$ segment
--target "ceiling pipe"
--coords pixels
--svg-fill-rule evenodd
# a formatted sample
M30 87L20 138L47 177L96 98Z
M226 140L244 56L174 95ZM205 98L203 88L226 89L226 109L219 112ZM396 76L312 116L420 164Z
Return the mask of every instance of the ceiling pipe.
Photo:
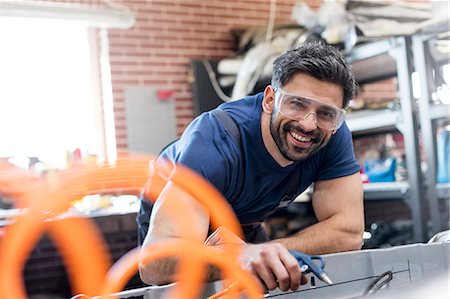
M24 17L50 19L82 22L90 27L120 29L130 29L135 23L135 17L132 11L122 5L120 8L104 7L97 7L65 3L61 3L37 1L0 1L0 17Z

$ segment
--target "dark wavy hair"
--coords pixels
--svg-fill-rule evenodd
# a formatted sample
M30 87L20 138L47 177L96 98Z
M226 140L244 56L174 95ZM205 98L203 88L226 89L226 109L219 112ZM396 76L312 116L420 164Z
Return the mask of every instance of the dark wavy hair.
M274 62L274 67L271 84L274 89L278 89L288 84L295 74L302 73L309 75L317 79L337 84L343 88L343 107L346 108L350 100L357 94L357 87L351 67L345 60L342 54L333 46L320 42L305 43L294 49L289 50L277 58Z

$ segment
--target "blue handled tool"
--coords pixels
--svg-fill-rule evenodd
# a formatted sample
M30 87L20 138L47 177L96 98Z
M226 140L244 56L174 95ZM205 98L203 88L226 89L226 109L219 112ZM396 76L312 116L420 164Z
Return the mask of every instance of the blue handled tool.
M298 261L302 271L304 274L311 272L315 274L318 278L329 285L333 284L331 280L324 271L325 263L323 257L315 255L316 256L311 256L306 254L295 251L289 250L289 251ZM317 264L315 260L319 262Z

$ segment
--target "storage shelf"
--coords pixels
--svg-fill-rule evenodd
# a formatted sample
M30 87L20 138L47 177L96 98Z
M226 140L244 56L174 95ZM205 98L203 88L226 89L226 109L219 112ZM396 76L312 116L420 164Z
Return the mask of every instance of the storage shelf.
M350 130L354 136L373 133L379 133L391 131L402 127L402 117L401 112L387 109L381 110L363 110L349 113L346 119L346 123ZM446 104L433 104L429 106L430 112L429 117L433 120L443 118L450 118L450 105Z
M395 130L401 122L401 112L385 109L383 110L365 110L353 112L348 114L346 119L346 123L353 135L359 135L371 133L378 133Z
M403 200L407 200L409 196L409 182L386 182L384 183L369 183L363 185L364 189L364 200L385 200L392 199ZM437 185L437 195L439 199L450 199L450 183L441 183Z
M435 104L429 106L430 112L430 118L433 120L443 118L450 118L450 105L448 104Z
M435 171L436 158L435 129L433 121L449 118L450 112L450 105L438 104L431 103L432 95L436 91L436 87L432 84L433 76L431 70L449 63L448 53L441 53L437 51L435 41L448 37L448 17L444 22L429 24L418 33L411 36L399 36L380 41L369 42L364 44L357 45L346 58L352 65L358 83L363 84L377 81L381 79L396 76L398 84L398 94L401 110L397 111L390 110L358 111L348 115L346 122L353 136L388 133L397 130L403 134L408 177L408 182L379 183L365 184L364 189L364 200L406 200L410 208L413 221L414 242L422 242L429 238L428 232L434 233L449 228L444 226L438 200L449 199L450 184L436 184L434 176L429 177ZM411 76L415 71L418 74L422 96L414 102L412 93L413 87ZM421 167L420 141L426 155L426 162L429 167L424 173ZM432 223L432 232L427 227L429 219ZM419 140L419 130L422 134L422 140ZM428 191L426 184L431 184ZM427 215L427 205L429 210Z
M438 183L437 186L437 194L438 198L443 199L450 199L450 183Z
M380 200L397 199L402 200L407 199L409 192L409 182L387 182L385 183L369 183L363 185L364 189L364 200Z

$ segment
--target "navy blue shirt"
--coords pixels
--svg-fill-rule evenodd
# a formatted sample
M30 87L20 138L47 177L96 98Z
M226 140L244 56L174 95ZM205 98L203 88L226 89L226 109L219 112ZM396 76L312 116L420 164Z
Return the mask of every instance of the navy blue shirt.
M301 193L312 183L316 181L336 178L356 173L361 169L354 156L351 133L345 123L341 127L331 138L326 146L308 158L285 167L280 166L268 152L263 142L261 130L261 121L263 93L240 100L222 104L220 108L228 113L236 123L241 135L242 150L240 150L234 139L225 129L224 124L209 112L203 113L190 123L179 140L171 145L162 152L160 156L187 166L198 173L218 189L228 201L239 219L248 219L248 216L274 210L288 190L288 183L294 172L300 172L297 190L297 194ZM243 182L243 186L239 189L239 182ZM255 221L263 219L252 219Z

